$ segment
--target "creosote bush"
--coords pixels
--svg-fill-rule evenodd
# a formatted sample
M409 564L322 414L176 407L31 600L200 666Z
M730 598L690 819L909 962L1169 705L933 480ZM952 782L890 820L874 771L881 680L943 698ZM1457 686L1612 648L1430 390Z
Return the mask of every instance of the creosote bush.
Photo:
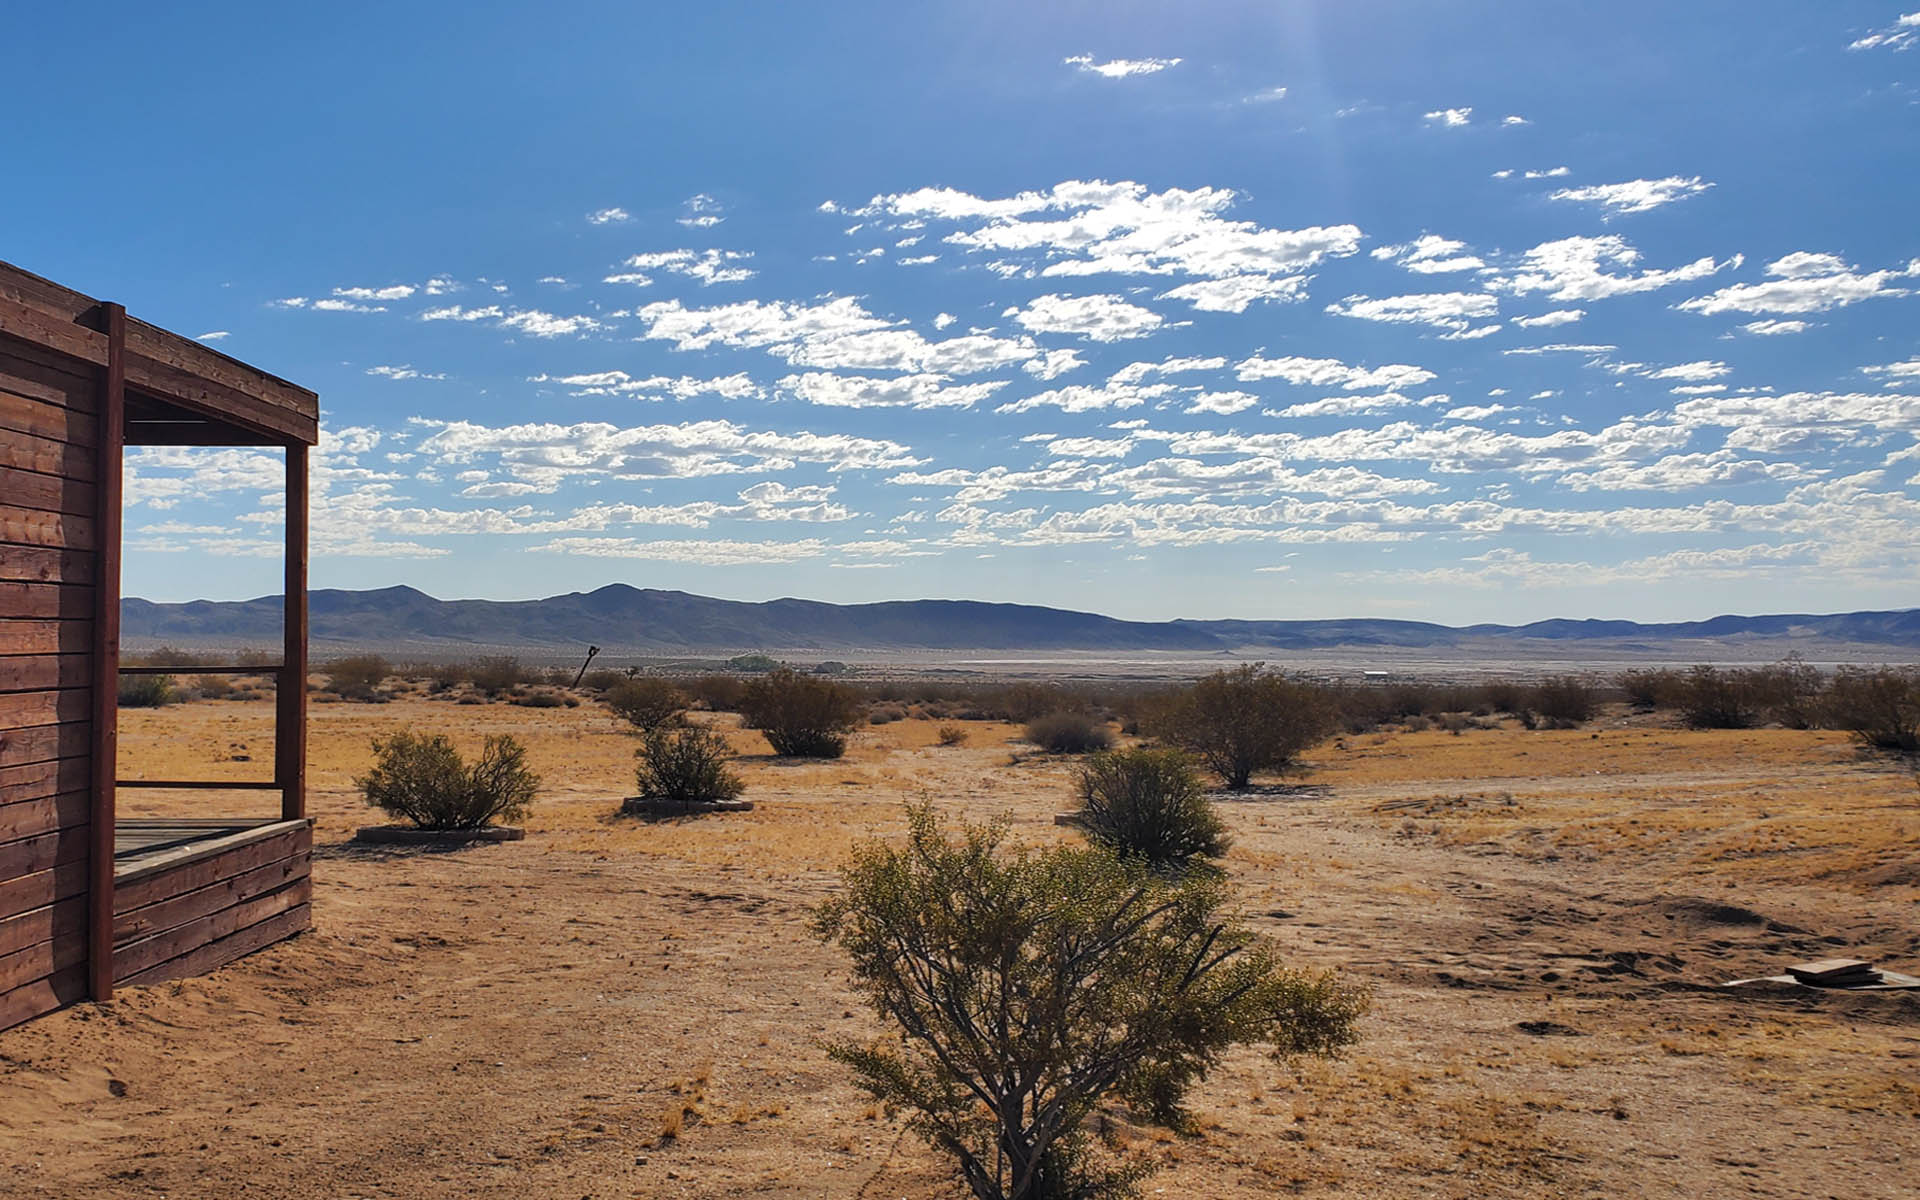
M936 740L941 747L956 747L963 746L967 743L969 735L965 729L957 725L947 724L939 727L936 732Z
M1076 816L1089 838L1122 858L1140 860L1155 874L1176 875L1224 854L1229 844L1225 826L1208 798L1190 759L1182 751L1139 748L1091 755L1079 768L1075 779L1081 806Z
M668 680L654 677L637 677L619 681L608 689L604 699L607 708L642 732L674 726L680 723L692 702L691 697Z
M465 677L474 687L490 696L496 696L521 684L526 679L526 672L516 658L509 656L491 656L478 659L464 669Z
M1332 691L1313 682L1263 670L1265 664L1255 663L1217 672L1170 696L1147 726L1149 733L1192 752L1233 790L1246 789L1256 772L1295 770L1298 756L1333 731L1342 716L1340 700Z
M1848 732L1864 747L1908 753L1920 752L1920 672L1889 667L1871 669L1842 666L1829 683L1822 707L1825 724Z
M326 668L327 683L326 690L349 700L370 701L378 695L380 686L393 671L387 659L374 653L347 657L332 662Z
M1278 1055L1330 1055L1352 1042L1367 997L1331 975L1285 968L1271 947L1221 913L1227 896L1218 879L1164 880L1100 847L1005 848L1005 825L969 826L950 839L929 806L909 808L910 837L902 849L875 842L858 847L843 874L844 891L816 910L814 930L850 955L854 985L899 1035L866 1044L841 1040L828 1048L878 1100L908 1108L911 1128L954 1159L977 1200L1062 1200L1127 1194L1150 1168L1097 1141L1084 1126L1102 1104L1126 1103L1142 1121L1182 1130L1192 1123L1180 1105L1187 1091L1236 1044L1267 1044Z
M526 816L541 781L526 765L524 748L511 736L487 736L480 757L469 767L446 735L419 735L404 731L373 741L376 764L368 774L355 780L367 803L421 828L443 830L480 828L490 824L514 822Z
M122 708L160 707L174 702L177 698L174 682L170 675L123 675L118 679L117 704Z
M859 722L864 712L859 692L840 684L780 667L749 681L739 700L739 707L748 727L762 731L777 756L836 758L844 753L847 735Z
M702 725L673 728L657 726L645 732L637 757L636 780L639 799L652 803L691 805L733 800L744 790L744 782L726 766L732 751L723 735Z
M1551 729L1570 729L1592 718L1597 706L1594 687L1587 681L1571 674L1544 678L1532 690L1526 702L1527 713L1522 716L1532 715L1537 723Z
M1024 724L1023 737L1049 753L1062 754L1078 754L1106 750L1112 746L1112 735L1105 722L1088 713L1076 711L1056 711L1035 718Z

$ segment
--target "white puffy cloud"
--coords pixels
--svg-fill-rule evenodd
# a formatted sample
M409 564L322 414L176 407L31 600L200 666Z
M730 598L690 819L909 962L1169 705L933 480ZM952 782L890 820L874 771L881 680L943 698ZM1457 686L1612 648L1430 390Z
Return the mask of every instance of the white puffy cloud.
M1920 11L1900 15L1895 21L1864 36L1849 44L1848 49L1854 51L1885 49L1898 52L1910 49L1920 40Z
M1545 292L1550 299L1567 302L1584 302L1643 292L1708 277L1727 267L1737 267L1743 259L1738 255L1723 262L1706 256L1680 267L1666 270L1650 269L1636 273L1612 274L1607 268L1633 268L1640 262L1640 252L1616 234L1597 237L1572 237L1540 244L1523 253L1517 263L1494 276L1487 286L1518 295Z
M531 423L492 427L465 421L449 422L415 419L415 424L433 431L416 446L420 454L441 464L466 465L483 458L496 458L518 481L540 483L568 476L604 476L618 478L668 478L784 470L799 462L823 464L832 470L891 469L919 464L905 445L885 440L844 435L746 430L733 422L718 420L626 427L600 421L574 424Z
M1041 380L1050 380L1083 366L1085 361L1076 349L1049 349L1037 357L1031 358L1022 364L1022 369Z
M1776 336L1802 333L1813 326L1810 322L1797 320L1763 319L1743 324L1740 328L1748 333L1760 336Z
M791 563L824 556L828 545L818 538L787 541L685 540L644 540L629 538L563 537L533 548L540 551L573 556L649 560L720 566Z
M1150 375L1166 375L1225 369L1228 360L1219 356L1188 356L1184 357L1171 357L1155 363L1141 361L1129 364L1115 372L1111 378L1116 383L1136 384Z
M1471 106L1430 111L1424 114L1424 121L1433 126L1447 128L1459 128L1469 124L1474 110Z
M1062 60L1063 65L1075 66L1081 72L1096 74L1106 78L1117 79L1157 73L1177 65L1184 60L1178 57L1168 58L1116 59L1098 63L1091 55L1083 54L1067 57Z
M1513 323L1522 327L1551 327L1579 322L1585 315L1585 309L1573 309L1555 310L1533 316L1513 318Z
M1910 294L1909 289L1893 286L1893 281L1920 274L1920 258L1907 263L1904 269L1885 269L1863 274L1832 254L1797 252L1771 262L1765 272L1775 278L1763 283L1735 285L1681 303L1678 308L1711 316L1728 312L1797 314L1823 312L1878 297L1896 297Z
M444 380L447 376L443 373L434 373L422 372L408 365L377 365L366 369L365 374L399 381L419 379L432 380Z
M1023 308L1009 308L1002 314L1032 332L1077 335L1095 341L1110 342L1147 336L1162 326L1164 319L1157 313L1109 294L1074 296L1047 294L1035 298Z
M1111 379L1102 385L1071 385L1045 391L999 406L995 411L1003 413L1030 411L1037 408L1054 407L1070 413L1137 407L1149 401L1176 393L1180 390L1171 384L1146 384L1119 382Z
M1862 373L1883 378L1886 386L1904 386L1907 381L1920 381L1920 358L1914 358L1902 362L1879 365L1864 366L1860 368Z
M1381 322L1421 324L1457 332L1466 331L1472 319L1492 316L1497 312L1498 302L1494 296L1484 293L1449 292L1417 294L1378 298L1355 295L1327 306L1327 311L1336 315Z
M1405 364L1391 364L1375 368L1367 368L1347 364L1337 359L1291 356L1269 359L1255 355L1235 364L1236 377L1244 382L1278 378L1292 384L1320 387L1341 387L1349 390L1378 389L1394 390L1421 385L1435 378L1434 373L1424 368Z
M553 383L566 387L575 395L645 395L656 399L667 394L679 400L706 394L715 394L727 399L761 398L765 390L744 373L712 378L685 376L657 376L635 377L620 369L560 376L540 375L531 377L530 382Z
M1160 293L1158 298L1184 300L1200 311L1241 313L1256 301L1295 301L1304 299L1310 276L1273 276L1248 274L1193 281Z
M1609 215L1627 215L1641 213L1702 193L1716 185L1697 176L1689 177L1673 176L1655 180L1640 179L1620 183L1561 189L1549 194L1551 200L1597 205Z
M587 214L586 219L590 224L597 225L619 224L631 221L631 214L623 208L614 206L601 209Z
M812 372L785 376L778 383L782 389L809 403L824 406L855 408L900 407L917 409L968 408L1007 385L1006 380L950 385L946 375L924 374L880 378Z
M1422 274L1445 273L1479 269L1487 265L1478 256L1461 253L1467 249L1466 243L1431 235L1424 235L1409 243L1379 247L1370 252L1373 258L1393 262L1409 271Z
M757 274L750 268L734 265L752 257L752 253L710 249L704 250L678 249L669 251L642 253L630 257L622 264L629 270L606 276L603 282L648 285L653 281L646 271L665 271L695 279L705 285L746 281Z

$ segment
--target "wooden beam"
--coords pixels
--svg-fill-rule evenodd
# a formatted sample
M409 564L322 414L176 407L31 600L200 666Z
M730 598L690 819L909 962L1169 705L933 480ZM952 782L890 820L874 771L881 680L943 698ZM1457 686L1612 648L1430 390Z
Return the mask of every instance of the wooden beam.
M96 554L92 698L92 804L89 854L87 992L96 1002L110 1000L113 988L114 849L117 763L117 710L120 618L121 542L126 364L126 314L119 304L105 304L107 354L99 410L97 483Z
M306 789L308 634L309 607L308 592L309 473L307 445L289 445L286 450L285 566L282 669L276 692L275 777L282 787L282 819L294 820L306 817Z
M282 783L276 780L241 781L119 779L116 787L123 789L218 790L282 790Z

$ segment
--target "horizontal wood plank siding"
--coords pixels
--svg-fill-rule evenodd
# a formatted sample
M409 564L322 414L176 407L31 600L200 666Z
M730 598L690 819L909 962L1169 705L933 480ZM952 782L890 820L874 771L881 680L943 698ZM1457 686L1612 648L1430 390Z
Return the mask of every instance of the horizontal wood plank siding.
M141 985L200 975L306 930L311 926L311 903L301 904L232 934L202 946L186 954L135 974L115 980L118 985Z
M90 584L94 581L96 569L93 555L80 551L13 545L0 543L0 580L22 582ZM8 647L0 649L0 653L19 653Z
M55 689L87 686L90 681L90 658L83 654L46 654L42 655L0 655L0 692ZM6 798L6 793L0 790L0 802Z
M0 920L84 894L87 886L86 862L82 861L14 879L0 880Z
M37 473L90 483L97 474L95 457L90 448L21 431L0 431L0 468Z
M83 935L86 921L86 906L84 897L76 897L0 921L0 954L12 954L23 949L60 938Z
M0 542L65 550L92 550L96 547L97 527L92 517L46 511L0 502Z
M83 964L60 971L51 977L27 984L0 995L0 1031L85 999L89 988Z
M55 777L39 783L27 783L18 788L19 796L8 791L8 801L0 806L0 845L65 829L81 829L89 824L90 812L84 787L33 797L27 793L57 787L60 781ZM84 766L86 760L67 760ZM85 771L75 772L84 778Z
M98 427L94 417L26 395L7 385L8 381L0 376L0 430L27 435L50 441L90 448L96 444Z
M0 769L87 756L91 748L91 723L87 722L41 726L24 729L0 729Z

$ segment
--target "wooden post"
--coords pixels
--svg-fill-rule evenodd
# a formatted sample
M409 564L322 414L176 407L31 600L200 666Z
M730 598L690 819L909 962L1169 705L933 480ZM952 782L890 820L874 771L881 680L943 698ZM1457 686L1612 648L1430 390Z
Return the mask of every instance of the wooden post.
M289 821L306 817L306 728L308 657L308 560L309 482L308 448L304 443L286 446L285 569L282 667L277 692L275 778L283 793L282 818Z
M113 988L114 851L117 766L117 708L119 655L123 466L125 429L125 310L118 304L102 305L109 347L97 418L96 479L96 565L92 667L91 768L87 955L89 996L96 1001L110 1000Z

